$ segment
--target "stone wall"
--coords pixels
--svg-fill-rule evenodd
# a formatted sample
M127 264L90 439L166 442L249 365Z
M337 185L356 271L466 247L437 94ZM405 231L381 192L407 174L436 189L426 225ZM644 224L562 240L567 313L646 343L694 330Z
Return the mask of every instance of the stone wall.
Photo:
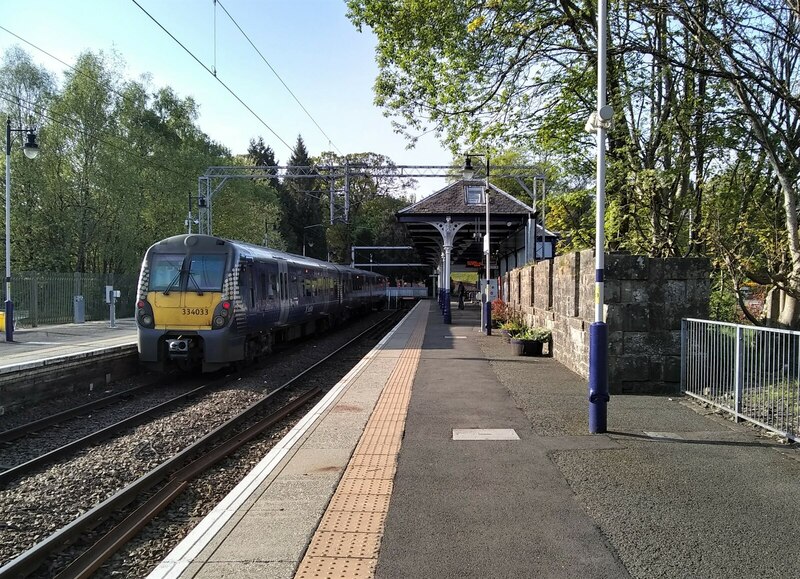
M674 393L679 391L680 373L680 320L685 317L707 318L710 287L708 259L688 258L672 258L660 259L611 253L605 257L605 291L604 310L609 332L609 388L612 393ZM504 285L509 289L504 299L521 314L529 325L546 326L553 331L553 356L578 374L588 378L589 340L589 326L594 320L594 250L586 250L519 268L508 273Z

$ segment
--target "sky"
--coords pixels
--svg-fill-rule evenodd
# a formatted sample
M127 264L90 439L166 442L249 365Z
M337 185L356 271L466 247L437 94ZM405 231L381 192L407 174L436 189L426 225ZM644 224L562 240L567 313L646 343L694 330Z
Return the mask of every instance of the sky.
M407 140L392 130L391 122L373 102L372 87L378 70L375 61L376 38L368 28L360 32L347 20L345 0L222 0L215 6L213 0L41 0L35 2L0 0L0 25L31 44L27 44L0 28L0 53L17 44L61 81L65 67L42 50L73 66L82 51L116 51L126 63L125 78L134 79L150 74L153 89L170 85L180 97L192 96L199 105L198 127L213 140L227 146L233 154L245 153L251 138L262 136L275 152L279 164L286 164L299 134L312 157L328 149L341 154L371 152L387 155L397 165L450 165L452 157L432 134L424 135L413 149L407 149ZM417 199L445 186L443 180L418 178ZM216 70L218 77L261 118L254 116L205 69ZM195 56L190 55L158 25L162 25ZM237 23L260 52L261 57L237 28Z

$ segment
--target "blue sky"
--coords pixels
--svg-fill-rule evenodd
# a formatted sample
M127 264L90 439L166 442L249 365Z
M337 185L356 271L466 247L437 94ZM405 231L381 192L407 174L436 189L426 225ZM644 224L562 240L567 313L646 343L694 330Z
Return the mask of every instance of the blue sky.
M369 30L359 33L347 19L344 0L221 0L223 5L323 130L318 128L238 30L218 4L215 11L213 0L137 0L139 4L207 66L265 121L291 147L301 133L311 155L338 148L342 153L373 152L384 154L400 165L442 165L451 163L451 156L430 134L423 137L414 149L408 150L406 140L393 132L390 122L373 103L372 87L377 70L374 50L376 39ZM236 154L245 152L250 139L260 135L275 150L278 161L285 165L291 151L171 38L131 0L41 0L34 2L1 1L0 25L71 65L82 51L116 50L127 64L127 79L150 73L153 87L170 86L182 97L193 96L200 106L199 127ZM17 43L32 55L35 60L61 77L63 65L0 29L0 52ZM436 190L443 183L434 179L418 180L418 197Z

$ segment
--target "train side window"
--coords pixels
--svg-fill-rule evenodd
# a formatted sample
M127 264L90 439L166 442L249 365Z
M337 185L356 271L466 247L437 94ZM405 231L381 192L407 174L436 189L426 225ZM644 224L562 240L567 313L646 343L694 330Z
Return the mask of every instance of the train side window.
M277 292L277 283L275 274L269 274L268 299L274 299L275 295Z
M259 300L265 300L267 297L267 277L266 273L260 273L260 288Z
M252 282L252 271L248 268L243 267L240 271L239 278L240 294L246 307L253 307L255 300L255 295L254 286Z

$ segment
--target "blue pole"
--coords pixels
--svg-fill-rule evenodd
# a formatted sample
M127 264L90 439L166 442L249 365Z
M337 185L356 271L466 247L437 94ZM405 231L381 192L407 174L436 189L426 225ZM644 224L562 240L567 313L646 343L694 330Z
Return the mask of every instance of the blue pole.
M5 319L4 317L5 329L5 342L13 342L14 326L14 306L12 301L10 298L5 301L4 305Z
M444 289L444 305L443 312L444 320L443 320L445 324L450 324L452 321L450 300L451 298L449 289Z
M487 294L487 300L483 303L484 310L485 329L485 334L490 337L491 334L492 325L491 314L491 302L488 298L488 291Z
M590 345L589 368L589 433L605 433L607 429L607 404L610 399L608 389L608 359L607 355L608 345L608 328L605 322L595 322L590 325L589 332Z

